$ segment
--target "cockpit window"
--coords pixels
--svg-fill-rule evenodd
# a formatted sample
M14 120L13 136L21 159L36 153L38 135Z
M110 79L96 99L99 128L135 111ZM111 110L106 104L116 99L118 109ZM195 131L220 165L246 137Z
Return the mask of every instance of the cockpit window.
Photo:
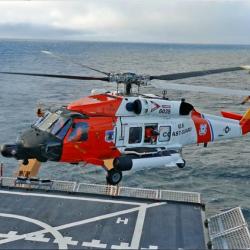
M43 131L46 131L54 135L60 139L63 139L65 136L71 125L71 120L72 119L61 116L60 115L56 113L52 113L48 111L44 116L44 117L39 118L35 124L33 126Z
M38 121L33 125L43 131L49 131L49 130L51 127L59 117L60 116L56 113L46 112L46 113L42 119L40 118L39 117Z
M55 135L58 133L69 119L68 119L64 117L59 117L61 118L58 118L51 128L50 132Z
M63 139L65 136L67 132L71 125L71 119L63 117L60 117L52 126L50 132L52 134L58 137L59 139Z
M69 136L68 140L71 141L86 141L88 138L88 127L89 129L88 123L84 122L79 122L75 124L74 125L73 129L70 135Z
M50 112L46 112L44 116L39 117L33 125L33 126L38 127L40 126L45 119L49 116Z

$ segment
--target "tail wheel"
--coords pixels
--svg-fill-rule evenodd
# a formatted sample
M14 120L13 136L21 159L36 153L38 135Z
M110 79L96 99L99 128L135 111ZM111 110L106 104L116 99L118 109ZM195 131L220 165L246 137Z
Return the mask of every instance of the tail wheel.
M116 185L121 181L122 177L122 172L119 170L114 168L112 169L107 171L107 174L106 179L108 184L112 185Z
M178 168L184 168L186 164L186 161L184 160L183 159L183 163L178 163L176 164Z

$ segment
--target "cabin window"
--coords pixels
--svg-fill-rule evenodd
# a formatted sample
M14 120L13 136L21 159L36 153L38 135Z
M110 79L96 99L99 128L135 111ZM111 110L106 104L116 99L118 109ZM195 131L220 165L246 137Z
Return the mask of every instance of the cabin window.
M147 124L145 127L144 139L144 143L156 144L158 135L159 135L158 128L158 124Z
M158 141L161 142L166 142L170 141L171 137L171 126L160 126L159 131L159 137Z
M89 127L87 123L85 122L79 122L77 123L73 123L72 128L73 128L69 136L68 140L71 141L77 142L78 141L86 141L88 138L88 129Z
M136 144L141 143L142 139L142 127L130 127L129 132L129 142L127 143L132 144Z

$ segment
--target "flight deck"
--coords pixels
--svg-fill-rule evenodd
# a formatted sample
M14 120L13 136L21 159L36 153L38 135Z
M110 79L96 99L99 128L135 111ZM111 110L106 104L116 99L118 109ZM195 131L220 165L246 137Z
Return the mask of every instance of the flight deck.
M239 208L232 209L221 216L217 215L210 219L205 218L205 206L201 201L200 193L168 190L158 190L111 186L47 180L2 177L1 181L0 196L0 249L137 249L179 249L234 248L231 246L246 246L250 247L249 232L243 216ZM243 242L237 243L234 236L239 231Z

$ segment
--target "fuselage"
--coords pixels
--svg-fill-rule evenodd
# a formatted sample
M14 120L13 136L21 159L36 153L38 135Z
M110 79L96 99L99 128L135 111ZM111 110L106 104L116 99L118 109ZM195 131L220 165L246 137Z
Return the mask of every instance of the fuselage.
M28 130L21 137L15 148L7 147L1 150L3 155L9 157L13 156L19 159L32 158L36 158L41 161L51 160L56 161L74 163L85 162L103 166L105 159L114 159L122 155L135 154L142 156L155 150L159 151L180 149L185 145L205 143L242 136L248 132L250 127L242 122L243 116L226 117L203 114L199 112L190 104L183 101L171 101L157 97L137 96L123 96L108 94L100 94L83 98L70 104L64 109L46 113ZM250 119L246 119L248 123Z
M137 97L124 97L107 94L87 97L79 100L68 105L69 110L86 114L89 118L85 121L88 123L88 139L84 141L73 142L68 139L73 130L69 130L64 140L61 161L70 162L76 162L83 161L93 163L99 165L103 165L103 160L108 159L115 158L121 155L127 154L147 148L155 148L163 150L180 149L184 146L192 144L208 143L210 142L242 136L242 127L238 120L217 116L203 114L196 111L192 105L182 101L171 101L159 98ZM153 141L146 137L146 129L151 128L158 132Z

